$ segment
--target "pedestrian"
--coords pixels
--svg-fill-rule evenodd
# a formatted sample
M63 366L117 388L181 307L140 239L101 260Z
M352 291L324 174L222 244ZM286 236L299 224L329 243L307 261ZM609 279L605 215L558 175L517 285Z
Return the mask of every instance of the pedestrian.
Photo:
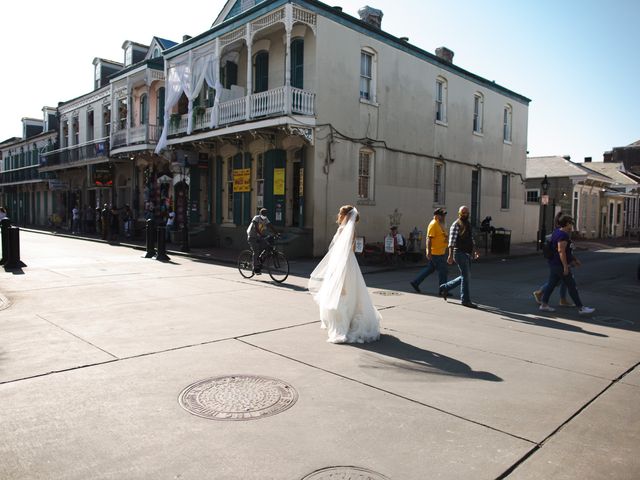
M459 276L448 282L440 285L439 293L446 301L449 291L460 285L460 294L461 304L466 307L473 308L477 308L476 304L472 303L470 292L470 267L471 261L477 259L479 255L474 242L472 232L472 226L469 220L470 212L468 206L460 206L458 213L458 220L451 225L449 237L447 263L450 264L456 263L460 272Z
M427 230L426 249L427 265L410 284L416 292L421 293L419 286L423 280L436 270L438 273L438 286L445 284L447 281L448 268L447 261L447 234L445 224L446 211L442 208L437 208L433 213L433 218L429 224Z
M553 232L551 238L551 247L554 255L548 260L549 268L549 278L538 310L552 312L556 310L547 305L550 297L557 284L561 282L565 284L572 299L575 305L578 309L578 313L582 315L594 313L595 309L590 307L584 306L579 296L574 278L571 271L571 266L576 260L573 254L572 250L570 234L573 229L573 218L567 215L563 215L559 220L559 226Z
M78 205L77 204L73 206L72 213L72 234L78 234L79 232L79 226L80 218Z
M564 307L573 307L575 306L572 301L567 300L567 287L565 283L561 281L559 294L560 294L559 306ZM547 282L538 289L533 292L533 296L535 300L538 304L541 304L542 296L547 285ZM559 219L565 214L560 210L556 215L554 219L554 230L559 227ZM544 242L549 243L553 232L545 236ZM581 263L576 259L577 262L576 267Z
M329 247L328 252L311 274L308 287L320 309L321 327L328 330L328 343L363 343L378 340L380 336L380 324L382 317L374 305L365 283L354 253L355 237L355 226L359 218L358 212L351 204L340 207L337 219L338 228Z
M110 238L113 242L118 240L120 221L119 211L116 206L112 206L110 214Z
M107 203L105 203L101 212L100 213L102 239L106 240L110 240L110 211Z
M171 241L171 233L174 229L175 221L175 217L176 215L172 207L168 207L168 215L166 223L166 241L169 242Z
M123 224L125 236L127 238L131 238L133 229L133 213L129 205L125 204L123 215Z
M8 215L6 210L5 207L0 207L0 221L6 218L8 218Z

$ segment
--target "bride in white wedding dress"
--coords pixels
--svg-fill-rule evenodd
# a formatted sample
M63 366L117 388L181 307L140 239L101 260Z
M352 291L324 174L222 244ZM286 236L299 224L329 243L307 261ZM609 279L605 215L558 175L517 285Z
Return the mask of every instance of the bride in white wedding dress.
M374 306L368 291L354 253L355 225L359 218L357 210L352 205L345 205L340 208L337 220L339 226L326 255L311 274L308 287L320 309L321 327L328 330L328 342L337 343L363 343L378 340L380 336L380 324L382 317Z

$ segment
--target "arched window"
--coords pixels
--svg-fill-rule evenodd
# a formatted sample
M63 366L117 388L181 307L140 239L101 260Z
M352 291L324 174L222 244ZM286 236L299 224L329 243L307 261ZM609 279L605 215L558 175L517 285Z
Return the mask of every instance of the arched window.
M503 119L503 138L504 142L510 143L512 140L512 106L508 104L504 106Z
M300 38L296 38L291 43L291 85L296 88L303 89L304 79L304 39Z
M148 120L148 105L147 94L143 94L140 98L140 125L143 125L147 124Z
M435 122L442 124L447 124L447 80L443 77L439 77L436 79L435 102Z
M165 95L165 87L160 87L157 92L157 109L156 107L157 125L160 126L164 126L164 117Z
M153 53L152 58L156 58L160 57L160 49L157 47L155 47Z
M269 62L269 52L263 51L256 54L255 59L255 78L254 93L258 93L263 92L268 90Z
M484 103L484 97L481 93L477 92L474 95L473 125L473 132L479 134L483 134L483 125Z

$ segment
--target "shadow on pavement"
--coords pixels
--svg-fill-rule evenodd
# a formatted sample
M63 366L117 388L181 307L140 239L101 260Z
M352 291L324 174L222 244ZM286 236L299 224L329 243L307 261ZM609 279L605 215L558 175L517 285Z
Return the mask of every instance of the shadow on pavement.
M458 377L497 382L503 381L501 378L489 372L476 371L463 362L441 354L423 349L407 343L392 335L382 334L379 341L365 344L350 344L350 346L402 361L400 362L380 360L377 365L363 365L362 368L379 369L403 369L411 372Z
M518 323L573 332L600 337L608 337L608 335L589 331L578 326L557 321L548 318L523 315L518 313L501 309L497 307L483 306L483 310L493 314L502 316L502 319Z

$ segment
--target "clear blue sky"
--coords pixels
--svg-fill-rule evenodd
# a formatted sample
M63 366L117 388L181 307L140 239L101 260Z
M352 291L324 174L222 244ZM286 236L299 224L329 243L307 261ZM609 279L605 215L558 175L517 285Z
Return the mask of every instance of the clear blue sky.
M408 36L412 44L431 52L441 45L454 50L457 65L532 99L529 112L528 150L532 156L567 154L580 161L587 155L599 161L604 151L640 140L640 27L640 1L636 0L446 0L334 0L330 5L341 5L346 13L357 16L357 9L367 4L384 12L383 29L396 36ZM126 39L148 44L154 35L179 41L183 34L196 35L207 30L225 3L221 0L186 0L178 11L167 10L175 3L163 1L152 3L113 0L97 10L92 2L36 0L32 2L12 2L3 7L3 24L0 33L4 66L0 75L0 140L21 135L21 117L41 117L41 109L89 92L92 88L93 57L102 57L122 61L121 45Z

